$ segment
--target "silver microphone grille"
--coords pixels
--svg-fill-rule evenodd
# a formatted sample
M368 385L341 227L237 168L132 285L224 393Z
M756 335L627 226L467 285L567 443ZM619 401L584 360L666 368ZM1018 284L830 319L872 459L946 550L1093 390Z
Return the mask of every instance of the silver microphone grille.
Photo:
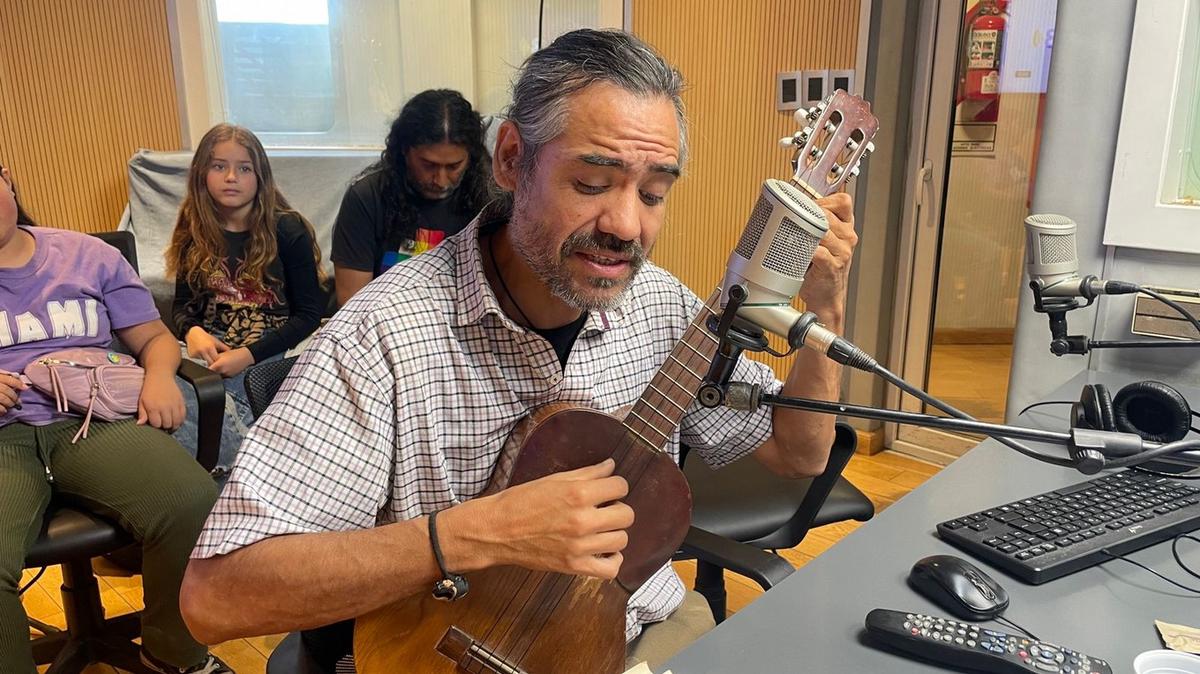
M828 221L820 207L806 194L789 183L777 180L768 180L764 186L764 192L769 192L784 205L788 214L783 216L762 262L763 268L778 274L798 280L803 279L822 237L828 231Z
M770 217L772 210L772 206L766 194L762 194L759 198L736 248L735 253L743 258L748 260L752 257Z
M1065 216L1054 214L1032 214L1025 219L1026 229L1037 236L1027 241L1027 262L1036 265L1051 265L1065 263L1074 263L1077 258L1076 233L1077 227L1073 220Z
M1074 233L1065 235L1052 235L1039 233L1039 247L1041 251L1041 262L1047 264L1053 264L1075 260L1077 247Z
M1026 260L1029 277L1050 284L1072 277L1078 273L1078 258L1076 238L1077 224L1068 217L1055 214L1031 214L1024 221L1026 232Z
M820 240L802 229L795 221L785 216L780 223L777 236L773 240L763 261L763 267L776 273L796 279L803 279L819 244Z

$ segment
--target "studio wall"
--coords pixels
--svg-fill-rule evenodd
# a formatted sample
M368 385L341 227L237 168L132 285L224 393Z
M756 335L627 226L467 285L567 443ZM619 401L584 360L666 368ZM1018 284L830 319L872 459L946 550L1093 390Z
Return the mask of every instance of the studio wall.
M12 168L22 202L42 224L85 232L115 230L127 200L126 160L139 148L168 150L180 147L181 132L164 0L122 0L118 2L79 2L72 0L5 0L0 3L0 153L0 162Z
M790 155L777 145L777 140L798 130L790 112L777 112L774 89L776 72L810 69L854 69L858 48L859 2L838 0L729 2L718 0L633 0L632 31L656 48L681 71L688 84L684 97L690 128L689 140L691 152L683 179L673 188L667 207L667 222L651 258L703 297L721 281L729 251L733 251L766 178L790 178ZM792 360L763 357L783 377Z

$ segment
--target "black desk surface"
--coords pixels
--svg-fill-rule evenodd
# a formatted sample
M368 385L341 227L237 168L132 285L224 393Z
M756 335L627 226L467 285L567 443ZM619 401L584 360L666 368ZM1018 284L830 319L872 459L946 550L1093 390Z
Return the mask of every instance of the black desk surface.
M988 439L854 532L669 661L665 667L676 674L784 672L933 672L946 670L867 645L863 638L863 619L875 607L950 616L911 589L904 582L913 562L930 554L954 554L967 558L998 580L1012 597L1006 616L1045 640L1109 660L1115 672L1131 672L1133 658L1140 652L1163 647L1153 622L1157 620L1200 627L1200 599L1118 559L1038 586L1027 585L939 540L934 531L938 522L1089 479L1076 471L1036 462ZM1196 586L1200 583L1177 567L1167 541L1133 553L1130 557L1176 580ZM1082 383L1105 383L1115 390L1130 379L1086 371L1067 383L1048 399L1077 400ZM1064 430L1068 406L1046 406L1022 416L1022 424ZM1200 545L1184 540L1179 547L1182 557L1193 569L1200 568ZM1200 390L1179 388L1191 400L1200 402ZM1007 632L1016 630L993 623L982 624Z

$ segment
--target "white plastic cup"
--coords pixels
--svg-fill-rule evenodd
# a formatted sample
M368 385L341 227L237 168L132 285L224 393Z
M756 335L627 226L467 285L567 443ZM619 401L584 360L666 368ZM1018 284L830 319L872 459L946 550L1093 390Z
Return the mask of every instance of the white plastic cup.
M1135 674L1200 674L1200 656L1173 650L1151 650L1138 654L1133 663Z

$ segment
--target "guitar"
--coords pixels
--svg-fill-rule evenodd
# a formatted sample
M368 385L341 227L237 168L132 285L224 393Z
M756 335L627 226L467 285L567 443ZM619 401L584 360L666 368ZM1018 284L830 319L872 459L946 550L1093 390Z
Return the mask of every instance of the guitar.
M495 567L471 574L469 595L449 604L422 592L358 618L353 643L358 672L469 672L475 674L547 674L555 672L623 672L625 656L625 612L630 596L674 555L689 528L692 498L686 479L665 447L702 384L719 344L704 323L720 311L720 289L710 296L633 407L623 417L568 404L545 405L520 422L509 437L484 495L551 474L589 466L611 457L616 461L615 471L631 484L625 501L636 513L621 567L614 581L531 570L518 567ZM795 151L793 184L818 197L837 191L854 174L877 126L863 100L840 91L815 108L795 115L806 127L786 141Z

